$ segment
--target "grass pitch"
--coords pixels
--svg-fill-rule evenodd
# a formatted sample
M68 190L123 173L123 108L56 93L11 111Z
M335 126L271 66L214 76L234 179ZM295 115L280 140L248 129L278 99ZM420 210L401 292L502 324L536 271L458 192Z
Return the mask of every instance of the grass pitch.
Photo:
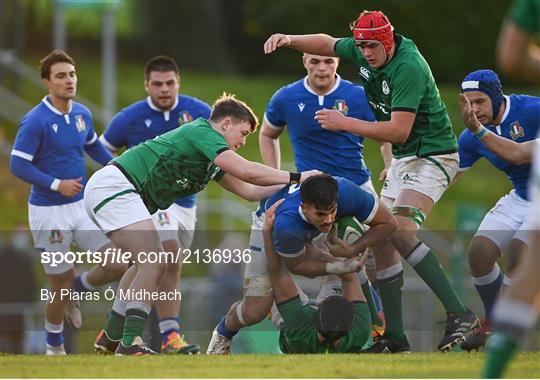
M474 378L479 376L486 356L482 353L452 353L448 354L434 353L418 354L372 355L237 355L222 357L201 355L195 356L118 357L108 357L92 355L72 355L65 357L26 356L6 355L0 356L0 377L5 378L23 377L46 378L283 378L379 378L389 377L410 378ZM520 353L513 361L506 374L507 377L520 378L540 378L540 353L534 353Z

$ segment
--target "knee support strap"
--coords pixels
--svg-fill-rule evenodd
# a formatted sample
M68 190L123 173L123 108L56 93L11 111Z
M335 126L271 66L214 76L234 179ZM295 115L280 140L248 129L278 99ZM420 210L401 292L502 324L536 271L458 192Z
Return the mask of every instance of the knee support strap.
M426 219L426 214L420 209L410 206L393 206L390 212L394 215L401 216L409 219L415 223L416 223L419 228Z

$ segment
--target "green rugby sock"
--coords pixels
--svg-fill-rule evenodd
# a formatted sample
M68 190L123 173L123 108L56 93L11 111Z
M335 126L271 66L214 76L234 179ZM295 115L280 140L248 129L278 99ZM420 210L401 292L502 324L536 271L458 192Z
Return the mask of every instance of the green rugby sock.
M516 340L500 332L494 332L488 340L488 350L486 362L481 375L482 378L500 378L508 364L517 351L519 346Z
M447 313L451 312L462 313L468 312L468 309L464 306L447 277L439 261L434 252L422 243L411 254L407 259L417 273L439 299L443 305ZM414 262L413 254L414 255L422 250L428 250L424 257L417 262Z
M387 278L378 280L377 285L381 298L383 309L385 314L386 328L383 336L400 340L406 338L403 322L402 289L404 284L403 277L403 271L401 271L394 276Z
M126 317L125 324L123 332L122 342L125 347L132 345L133 340L135 336L143 337L144 327L148 314L144 311L140 309L132 308L126 310Z
M125 317L112 309L109 313L108 320L105 329L104 329L110 339L115 340L119 340L122 338L124 327Z
M365 283L361 285L362 290L368 304L371 320L372 325L382 326L384 324L383 323L377 311L376 307L371 291L369 283L369 281L366 281Z

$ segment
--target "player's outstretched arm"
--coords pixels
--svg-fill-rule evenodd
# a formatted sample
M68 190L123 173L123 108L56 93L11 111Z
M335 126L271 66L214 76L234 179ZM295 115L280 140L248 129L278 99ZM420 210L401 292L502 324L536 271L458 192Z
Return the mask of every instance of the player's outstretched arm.
M466 127L481 140L488 149L509 163L516 165L528 163L532 160L532 156L535 144L535 141L528 141L520 143L504 138L493 133L483 126L477 119L472 108L469 100L464 94L460 94L459 105L462 119Z
M358 275L355 273L348 273L350 274L339 275L342 282L342 288L344 297L351 301L366 301L366 299L361 288Z
M277 304L292 298L298 295L297 287L289 272L287 270L283 265L279 256L275 251L273 246L272 237L276 209L285 199L281 199L266 211L263 229L264 247L274 295L274 299Z
M313 175L322 174L317 170L313 170L300 173L294 173L272 168L263 164L258 163L247 160L231 150L226 150L218 155L214 160L214 164L227 173L243 181L256 185L266 186L280 184L288 184L292 182L301 182Z
M248 201L252 202L256 202L261 200L270 196L281 189L285 185L276 185L264 186L254 185L243 181L229 174L225 174L218 182L222 187Z
M270 36L264 44L264 54L270 54L277 50L278 48L287 47L306 53L327 56L336 56L334 49L335 43L339 40L328 35L324 34L296 35L288 35L277 33Z

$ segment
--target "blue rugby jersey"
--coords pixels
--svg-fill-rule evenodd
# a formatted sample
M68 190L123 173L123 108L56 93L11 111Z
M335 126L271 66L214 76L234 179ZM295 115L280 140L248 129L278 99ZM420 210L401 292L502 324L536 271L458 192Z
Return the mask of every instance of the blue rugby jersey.
M506 109L499 126L486 126L490 131L503 137L518 142L530 141L535 139L540 129L540 98L526 95L517 95L513 94L509 96L505 95L506 103ZM528 181L530 177L530 164L513 165L499 157L485 146L482 141L475 137L473 133L466 128L461 134L458 140L459 147L460 167L461 171L465 170L472 166L477 160L483 157L490 161L490 163L498 169L504 172L513 185L516 192L523 199L528 200Z
M286 257L294 257L303 253L305 244L310 242L321 233L318 229L307 220L301 211L300 185L292 185L283 188L268 198L261 201L256 214L260 216L278 200L285 198L284 202L277 208L276 213L273 236L273 242L276 252ZM341 177L334 177L338 182L338 202L336 220L345 216L354 216L361 222L368 224L376 214L378 207L378 201L372 194L365 191L351 181Z
M363 88L343 79L338 74L335 86L324 96L317 95L309 86L306 77L293 83L283 87L274 94L266 108L265 119L270 126L280 128L287 126L293 149L297 170L302 171L318 169L329 174L344 177L359 185L363 184L369 179L371 174L362 157L363 138L346 132L336 132L323 129L314 118L316 111L323 109L337 109L347 116L368 121L376 121L369 105Z
M42 101L21 119L11 154L12 158L12 169L21 163L16 160L25 160L30 162L35 170L30 174L34 177L27 181L32 183L29 199L29 203L40 206L60 205L80 201L83 197L83 191L72 197L66 197L51 188L57 186L58 180L82 178L82 185L86 183L86 168L83 150L97 142L97 136L94 129L91 113L88 108L79 103L72 101L71 108L68 113L62 113L51 104L50 99L47 95ZM104 158L101 163L105 164L108 159Z

